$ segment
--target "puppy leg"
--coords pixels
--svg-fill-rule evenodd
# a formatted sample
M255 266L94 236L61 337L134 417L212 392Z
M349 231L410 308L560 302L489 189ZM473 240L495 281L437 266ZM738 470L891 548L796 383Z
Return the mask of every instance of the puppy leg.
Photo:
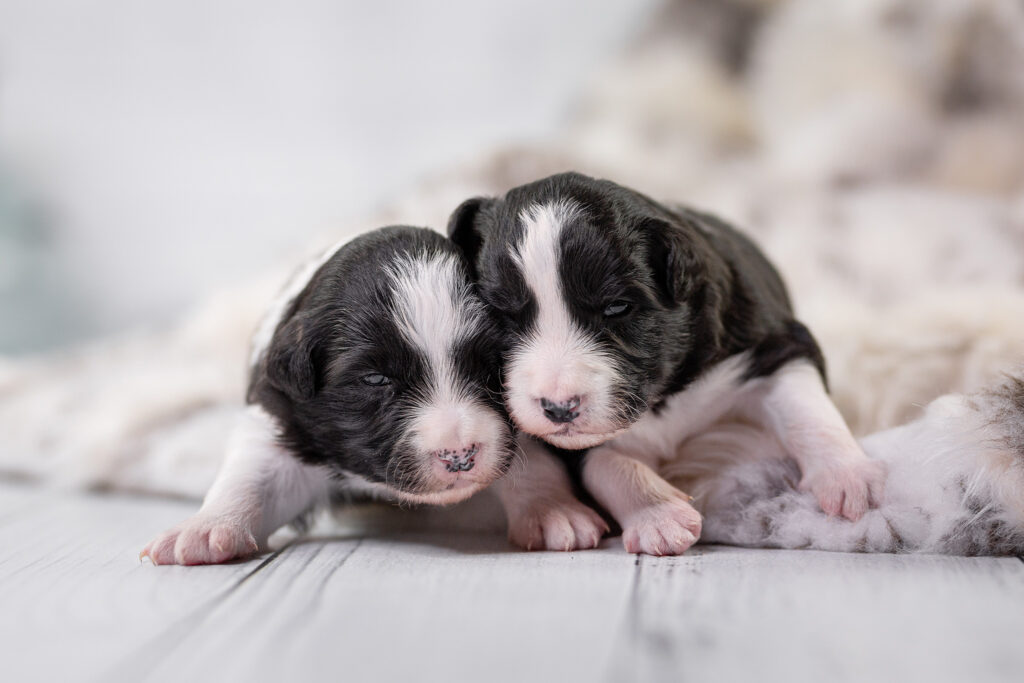
M841 515L851 520L858 520L867 510L870 503L880 501L885 477L884 464L869 460L855 440L845 422L827 394L820 373L808 363L800 361L782 368L768 380L768 388L761 401L761 420L771 430L798 464L802 474L799 489L812 492L822 509L829 515Z
M139 557L148 557L155 564L215 564L251 555L264 548L271 533L309 509L326 494L329 478L321 469L305 465L276 443L276 423L262 408L253 406L246 411L232 434L225 460L198 513L181 524L162 533L146 546Z
M596 512L576 499L573 494L569 478L563 464L540 443L522 433L517 440L524 455L525 465L522 471L509 474L496 484L496 491L507 515L510 541L528 550L571 550L596 547L609 527Z
M592 449L585 457L583 472L584 485L597 501L609 511L622 527L624 548L629 552L656 555L678 555L684 552L698 540L701 530L701 516L690 503L690 497L664 480L648 465L622 450L614 442Z

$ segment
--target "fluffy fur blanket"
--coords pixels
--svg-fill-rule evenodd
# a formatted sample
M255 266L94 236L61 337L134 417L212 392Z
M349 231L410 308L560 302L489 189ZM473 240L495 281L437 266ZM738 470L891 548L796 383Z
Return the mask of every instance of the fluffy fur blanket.
M835 0L680 0L668 3L656 21L588 87L559 138L537 146L497 149L466 167L444 171L396 199L387 210L324 237L323 242L389 222L443 227L449 212L465 197L496 192L568 168L613 179L661 199L680 200L718 213L753 233L785 275L800 314L825 348L834 398L859 436L904 423L940 394L998 386L1000 375L1024 356L1024 71L1007 66L1024 64L1024 5L1014 0ZM217 292L170 329L132 333L52 356L0 361L0 471L71 487L118 488L199 498L212 480L228 428L243 395L248 338L265 306L294 264L281 264L280 270L228 291Z

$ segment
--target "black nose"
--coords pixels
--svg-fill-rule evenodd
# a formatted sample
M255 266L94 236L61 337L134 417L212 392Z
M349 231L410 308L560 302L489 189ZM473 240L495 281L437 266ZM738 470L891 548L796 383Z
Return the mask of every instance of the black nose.
M575 396L566 401L557 403L544 398L540 398L540 404L546 417L551 421L558 424L569 423L579 416L578 408L581 402L579 396Z
M448 472L452 472L469 471L475 466L475 457L480 449L476 443L469 446L458 450L443 449L433 452L445 465Z

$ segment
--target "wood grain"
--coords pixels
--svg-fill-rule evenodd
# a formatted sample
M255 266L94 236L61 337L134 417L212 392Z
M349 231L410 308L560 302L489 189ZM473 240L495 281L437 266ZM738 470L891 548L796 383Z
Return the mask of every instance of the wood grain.
M748 680L756 673L757 681L908 681L1019 680L1024 665L1024 563L1015 558L975 558L849 554L802 551L751 550L710 547L681 558L641 558L629 634L617 656L616 680L676 681L681 680L720 681Z
M220 599L260 564L255 562L193 570L179 567L155 567L140 562L137 555L149 537L192 511L194 504L36 492L22 487L1 486L0 493L0 640L4 670L13 673L12 681L73 681L95 679L119 660L143 649L146 644ZM4 515L11 500L19 500L20 514Z
M570 553L521 553L496 534L486 506L457 508L436 516L372 507L357 510L329 528L332 534L289 543L280 552L248 562L216 567L156 567L138 563L137 552L152 534L192 512L194 505L140 498L70 495L0 483L0 646L6 681L273 681L335 679L358 681L787 681L1017 681L1024 670L1024 562L1014 559L863 555L700 547L681 558L632 557L612 538L600 550Z
M502 537L478 534L416 534L386 538L307 542L290 547L278 561L234 592L154 674L155 681L197 676L303 680L341 671L347 680L422 681L482 680L501 681L593 679L601 674L628 605L633 559L618 551L571 553L525 553L512 550ZM266 658L266 651L281 652L282 658Z

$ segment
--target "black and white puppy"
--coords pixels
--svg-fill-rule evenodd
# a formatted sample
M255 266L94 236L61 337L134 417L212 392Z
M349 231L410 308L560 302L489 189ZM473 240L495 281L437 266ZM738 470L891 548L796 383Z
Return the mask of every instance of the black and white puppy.
M511 340L505 354L505 403L518 429L563 449L591 449L582 459L582 484L622 527L625 548L632 552L678 555L698 539L702 521L686 495L665 481L657 472L674 459L681 444L725 418L745 420L771 432L801 468L801 488L812 492L825 512L858 520L880 492L884 477L882 466L867 459L826 393L822 355L812 335L794 316L784 284L768 260L748 238L718 219L689 209L668 207L614 183L568 172L513 189L502 198L475 198L462 203L450 219L449 234L469 257L483 300L498 313ZM537 547L584 547L597 529L586 528L567 544L561 533L553 546L547 539L549 526L564 529L566 516L578 516L576 502L570 505L563 472L555 482L549 476L561 466L542 448L527 449L527 466L516 487L502 486L513 540ZM522 522L523 511L542 509Z
M512 455L512 430L501 408L497 330L473 289L462 254L443 236L425 228L389 227L368 233L332 249L298 273L269 312L254 338L248 404L230 441L226 458L198 514L157 537L141 553L155 563L197 564L222 562L259 551L274 531L304 514L340 487L411 503L448 504L458 502L489 485L508 469Z

